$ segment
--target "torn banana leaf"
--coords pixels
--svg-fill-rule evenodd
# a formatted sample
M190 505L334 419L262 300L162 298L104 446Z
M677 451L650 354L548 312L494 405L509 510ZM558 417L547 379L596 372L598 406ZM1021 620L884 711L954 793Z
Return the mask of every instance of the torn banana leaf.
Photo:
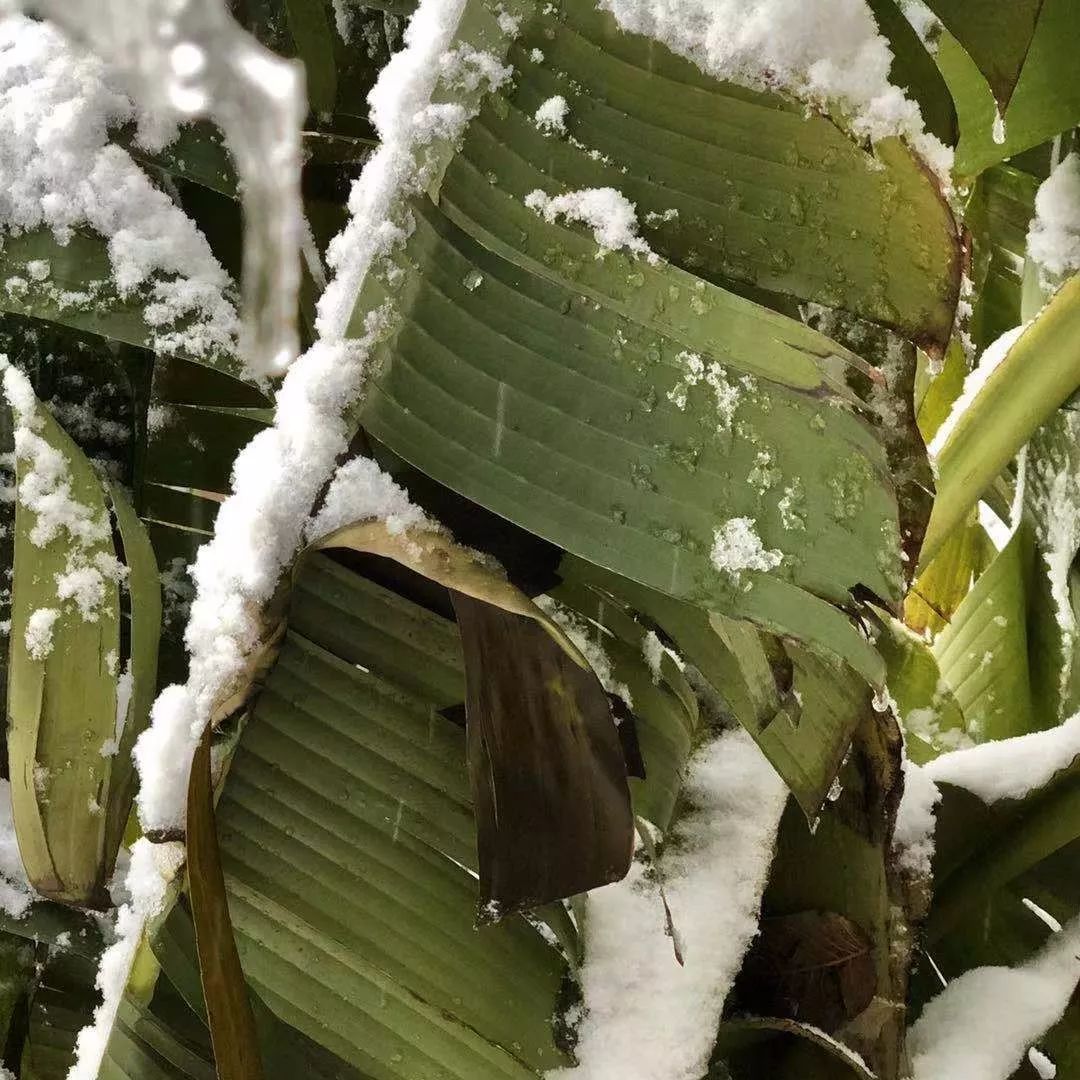
M380 520L345 526L311 545L320 549L344 548L387 557L450 589L461 632L466 678L466 710L469 738L469 773L478 832L482 917L498 918L505 912L540 906L622 878L629 867L633 845L633 822L623 754L608 699L589 663L552 619L507 580L503 572L436 529L416 527L394 534Z
M278 1016L367 1075L404 1080L434 1073L446 1078L532 1078L567 1061L551 1030L557 995L566 969L562 954L520 915L476 929L477 853L466 763L466 732L440 711L463 698L464 677L458 628L453 624L316 553L305 560L293 589L290 631L241 739L217 811L229 904L243 967L251 986ZM396 655L401 677L380 669L385 656ZM459 688L456 700L446 701L452 684Z
M837 609L859 585L894 605L898 601L897 506L882 447L846 380L850 371L874 376L866 362L827 338L730 290L764 289L771 296L815 298L884 322L939 350L951 325L957 282L955 228L934 183L901 144L881 144L878 164L826 120L810 120L788 103L721 85L649 41L616 31L610 17L576 6L555 14L522 3L523 33L510 47L492 14L468 4L453 45L505 54L519 76L511 88L472 96L444 79L435 96L480 109L458 148L437 140L427 149L428 196L401 196L390 213L415 226L396 263L372 266L351 314L353 331L386 300L397 308L398 321L373 356L373 377L358 422L412 465L481 505L599 565L663 592L813 643L876 681L881 668L860 634ZM523 202L535 189L549 196L580 186L615 186L633 200L658 261L600 251L583 229L550 223ZM571 103L567 139L539 133L532 115L546 97L569 85L562 72L584 87ZM764 554L742 571L725 571L724 528L734 522L753 529ZM848 232L823 229L827 217L848 208L861 217ZM768 185L742 171L754 150L767 158ZM867 236L887 236L888 259L868 255ZM533 43L545 54L543 64L529 59Z
M765 648L769 639L750 624L707 613L567 555L559 572L574 587L584 586L604 598L604 605L625 603L659 626L686 662L694 665L736 718L747 729L788 786L809 820L816 818L846 754L863 709L865 695L850 670L792 642L771 642L772 654Z
M135 739L145 725L154 694L161 609L157 567L144 529L118 488L105 488L87 458L43 407L37 407L38 436L66 460L71 496L100 521L113 521L112 536L92 544L85 552L87 561L116 558L128 571L123 587L107 574L102 580L104 596L93 621L83 618L75 599L59 599L57 577L69 570L69 548L63 532L40 547L31 538L38 516L20 501L16 507L12 618L8 678L8 742L14 822L27 875L41 894L54 899L96 907L108 903L105 885L113 869L134 793L134 776L130 753ZM20 483L31 466L31 460L19 455L16 468ZM51 618L51 636L41 628Z

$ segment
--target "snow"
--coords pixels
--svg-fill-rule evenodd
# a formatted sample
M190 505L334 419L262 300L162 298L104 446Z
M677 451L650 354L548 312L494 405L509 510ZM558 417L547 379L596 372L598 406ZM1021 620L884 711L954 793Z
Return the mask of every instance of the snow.
M244 276L245 319L241 332L241 351L253 375L280 373L296 355L299 341L296 320L302 216L299 186L301 161L301 127L305 112L302 65L274 56L234 21L224 0L160 0L135 4L128 0L73 3L69 0L19 0L7 6L24 6L50 19L103 58L140 106L139 140L153 152L175 137L177 121L200 116L212 118L221 129L237 167L245 217ZM159 314L166 315L193 300L190 282L180 282Z
M947 186L952 163L952 151L925 131L919 106L888 80L892 54L864 0L681 0L599 0L598 6L612 13L622 29L653 37L715 77L755 89L788 91L815 108L842 113L855 136L875 142L892 135L903 136Z
M390 534L398 535L413 527L434 527L432 523L420 508L411 503L407 492L367 457L359 456L342 465L337 471L328 491L323 507L306 529L307 536L312 541L325 536L348 524L369 520L381 520Z
M36 895L26 875L16 837L12 813L12 800L9 780L0 779L0 909L15 918L21 918L33 902Z
M1035 216L1031 223L1027 237L1027 253L1039 265L1043 278L1050 279L1080 270L1080 153L1073 151L1062 160L1038 189L1035 200Z
M1017 968L984 967L965 972L930 1002L908 1034L914 1080L1008 1080L1027 1054L1030 1046L1061 1018L1080 976L1080 919L1053 936L1041 952Z
M1057 1066L1041 1051L1034 1046L1028 1049L1028 1060L1040 1080L1054 1080L1057 1076Z
M935 434L927 449L932 459L938 457L961 418L970 407L994 371L1005 359L1013 344L1019 339L1027 323L1007 331L985 348L976 367L966 376L961 393L954 402L949 413Z
M918 876L930 875L934 849L935 809L942 795L927 770L906 759L903 763L904 788L897 815L893 838L893 844L899 865L906 870Z
M644 637L642 645L643 656L655 683L660 683L662 670L662 661L666 651L664 646L657 634L650 629Z
M89 228L106 239L113 286L122 298L136 294L147 301L144 312L153 348L165 352L181 351L197 357L234 352L238 325L229 278L196 226L165 193L157 189L125 150L108 142L108 129L138 118L135 107L118 86L101 59L68 43L53 26L18 16L0 18L0 228L11 233L47 228L61 245L69 242L77 228ZM42 282L43 261L34 260L26 267L31 279Z
M739 584L742 570L770 571L780 566L784 555L778 550L770 550L765 548L756 530L756 521L748 517L731 518L715 530L711 558L713 565L722 572L728 575L734 584Z
M137 800L140 819L145 830L182 831L187 778L194 749L215 705L242 686L248 658L261 640L260 610L304 539L312 507L348 446L351 428L343 413L362 390L366 361L377 342L395 326L392 300L354 320L353 309L359 287L369 271L390 278L390 256L412 230L407 197L422 192L443 149L457 137L489 86L509 78L510 72L494 55L469 48L450 48L465 0L421 0L405 32L405 45L384 68L368 99L380 143L353 187L349 200L350 220L328 249L328 263L336 274L319 301L317 323L320 340L291 366L277 394L274 424L258 434L233 463L232 494L220 505L213 538L201 548L189 571L195 588L185 640L190 656L188 683L166 688L153 706L150 726L140 736L134 752L141 780ZM333 499L391 492L356 463ZM432 104L438 81L453 82L467 105Z
M685 963L679 964L667 932L663 902L655 875L637 860L625 880L588 893L584 926L585 959L581 973L585 1009L576 1049L579 1066L547 1073L548 1080L698 1080L706 1071L723 1005L747 947L757 931L760 900L771 860L774 840L787 793L783 783L750 738L742 729L727 732L698 752L689 765L685 790L690 807L673 828L669 848L661 854L658 867Z
M555 95L545 100L537 109L534 115L534 122L537 129L547 134L566 133L565 119L568 112L568 103L563 95Z
M635 205L613 187L572 190L557 196L550 196L540 189L532 190L525 198L525 205L553 224L559 217L584 224L591 229L599 249L595 257L600 258L612 251L623 249L644 257L652 264L660 259L639 234Z
M45 660L51 653L53 645L53 633L54 625L60 614L60 610L53 608L37 608L28 618L24 633L24 639L27 651L32 659L39 661Z
M567 637L585 658L606 692L620 698L629 709L633 710L633 700L629 688L614 678L611 661L604 647L604 640L609 632L601 625L591 621L547 595L540 595L533 600L539 608L563 630Z
M92 1023L81 1030L77 1037L75 1062L67 1075L67 1080L97 1080L117 1012L142 938L148 921L162 911L168 894L168 886L184 863L184 846L178 843L154 844L144 837L137 840L132 847L126 882L129 899L117 912L116 939L102 955L96 981L103 998L95 1010Z
M921 768L935 784L946 783L967 789L988 805L1004 799L1018 799L1049 782L1057 772L1069 766L1080 754L1080 712L1057 726L1047 730L985 743L943 754Z
M937 53L939 35L944 28L937 16L923 0L901 0L901 11L930 53Z
M370 117L379 137L379 145L351 190L349 201L350 221L328 247L327 262L336 273L318 303L317 331L325 342L337 342L345 335L358 288L374 260L389 253L408 236L412 224L399 203L401 196L422 191L436 159L424 151L440 138L455 138L479 106L480 91L509 77L509 70L495 62L472 66L476 84L471 111L464 107L433 104L432 95L440 77L448 73L446 62L465 0L421 0L404 34L405 48L394 54L369 94ZM469 68L469 56L457 53L456 66Z

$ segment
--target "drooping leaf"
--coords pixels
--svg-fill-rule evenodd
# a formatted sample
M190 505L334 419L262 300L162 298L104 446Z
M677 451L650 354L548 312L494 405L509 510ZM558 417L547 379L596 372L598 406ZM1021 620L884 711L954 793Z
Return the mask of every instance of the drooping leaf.
M1019 0L1004 4L990 4L977 0L931 0L929 6L969 55L986 79L1000 109L1004 111L1012 95L1031 46L1044 0Z
M936 58L956 103L960 133L954 170L960 177L973 177L988 168L1041 143L1076 125L1080 117L1080 90L1073 75L1073 44L1080 29L1080 14L1072 0L1044 0L1020 76L1004 114L1004 140L995 142L994 131L999 108L979 66L949 32L941 33ZM1010 9L1030 8L1029 0L1020 0L1015 4L980 5L988 18L1014 18ZM996 47L1014 48L1016 42L997 42Z
M210 751L211 731L209 725L200 741L192 763L187 793L186 840L189 889L203 991L218 1080L261 1080L263 1074L255 1025L230 921L214 814Z
M469 735L469 771L478 830L482 915L497 918L503 912L542 905L622 878L630 865L633 846L633 823L625 766L609 703L594 672L559 627L497 570L437 530L417 527L392 534L381 521L366 521L343 527L313 542L318 549L342 548L389 557L450 590L462 635Z
M466 701L471 789L477 817L482 916L492 918L573 895L623 878L630 864L632 827L624 760L606 696L595 674L569 657L539 622L454 592L453 600L461 635L466 668Z
M1080 276L1074 276L1062 286L1043 310L1025 329L999 365L992 371L953 428L938 455L938 480L937 495L923 547L922 566L926 565L979 499L982 493L1031 435L1080 385Z

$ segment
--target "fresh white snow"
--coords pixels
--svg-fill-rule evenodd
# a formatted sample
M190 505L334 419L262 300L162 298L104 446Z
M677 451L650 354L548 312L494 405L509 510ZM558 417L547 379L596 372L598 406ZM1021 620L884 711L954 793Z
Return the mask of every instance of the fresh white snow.
M728 576L734 584L740 584L742 570L770 571L780 566L784 555L778 550L766 549L756 529L756 521L748 517L737 517L728 520L715 530L711 558L713 565Z
M598 247L597 258L601 258L609 252L624 249L644 257L651 263L656 263L659 258L639 234L635 205L614 188L605 187L578 190L551 197L539 188L525 196L525 204L552 224L560 218L584 224L591 229Z
M696 64L703 72L756 89L784 89L811 105L846 116L854 135L874 141L893 135L904 136L947 186L953 152L925 130L919 106L888 80L893 55L864 0L676 0L599 0L598 6L611 12L623 29L653 37Z
M723 1004L748 946L757 931L760 901L772 856L775 835L787 795L787 789L749 736L741 729L727 732L698 752L690 763L686 786L691 808L674 826L669 851L660 855L659 868L684 963L678 964L672 939L667 935L664 906L656 881L637 860L625 880L587 894L585 919L584 1008L576 1050L579 1066L548 1073L548 1080L698 1080L706 1070Z
M1063 159L1040 186L1035 199L1035 216L1031 223L1027 237L1028 255L1039 265L1043 278L1050 279L1080 270L1080 155L1074 150Z
M108 129L138 119L137 111L100 58L71 44L52 25L18 15L0 18L0 229L19 233L45 227L64 245L80 227L95 231L107 241L112 285L121 296L138 295L146 300L143 311L155 350L182 351L197 357L234 352L238 327L230 280L197 227L148 177L125 150L108 142ZM39 289L48 289L36 260L26 268Z
M1070 765L1080 754L1080 714L1076 714L1059 725L1047 730L986 743L946 753L922 766L922 771L935 783L948 783L968 790L989 805L1003 799L1017 799L1046 784L1056 773Z
M568 112L568 103L563 95L554 95L543 102L536 110L534 116L535 127L547 134L566 133L565 119Z
M908 1034L914 1080L1007 1080L1021 1063L1032 1045L1061 1018L1080 976L1080 920L1076 920L1052 938L1038 955L1018 967L986 967L970 970L954 980L928 1005Z

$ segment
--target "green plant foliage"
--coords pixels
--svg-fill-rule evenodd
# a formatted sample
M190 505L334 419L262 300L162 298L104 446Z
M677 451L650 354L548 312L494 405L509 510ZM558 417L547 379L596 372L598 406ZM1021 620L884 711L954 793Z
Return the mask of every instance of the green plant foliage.
M105 902L105 883L111 874L133 796L132 745L147 720L155 686L161 603L155 563L144 529L117 487L106 488L84 455L45 409L38 407L39 437L67 461L71 495L97 517L115 522L113 539L95 542L86 557L118 557L127 569L126 587L105 579L105 596L94 621L84 618L74 602L58 600L56 578L68 569L68 553L62 530L42 547L31 538L38 516L19 502L16 512L11 639L8 667L8 757L12 783L13 815L28 876L42 895L97 907ZM51 630L51 644L45 655L35 655L28 643L28 628L36 610L57 611ZM128 669L133 683L125 712L119 709L118 676ZM29 462L19 455L16 473L21 480ZM108 743L113 753L102 753Z

